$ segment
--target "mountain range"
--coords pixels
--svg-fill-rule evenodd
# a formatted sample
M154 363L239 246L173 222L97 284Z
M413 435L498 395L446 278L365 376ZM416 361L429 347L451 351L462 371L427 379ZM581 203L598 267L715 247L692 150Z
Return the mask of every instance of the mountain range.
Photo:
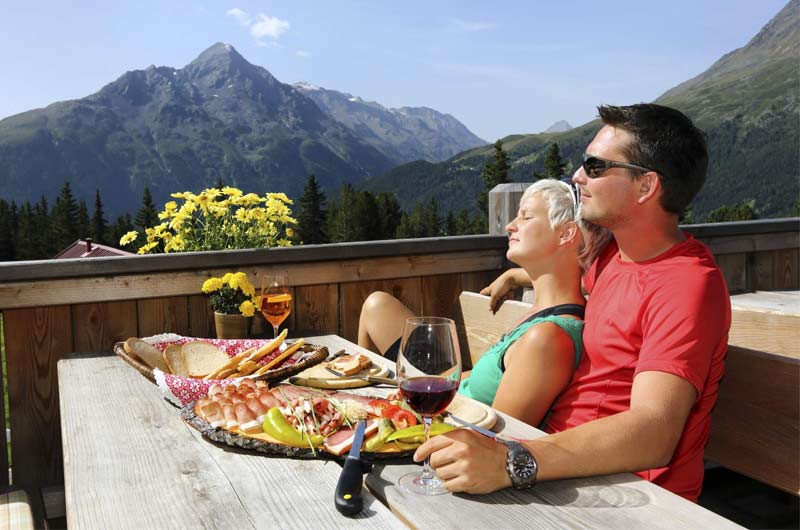
M421 158L438 161L484 142L451 116L426 108L389 109L334 90L312 90L308 84L291 85L282 83L263 68L250 63L228 44L216 43L183 68L159 67L130 71L86 98L52 104L0 120L0 197L8 200L36 202L42 195L52 200L65 180L69 180L74 194L90 203L99 188L109 215L135 211L146 185L159 205L173 192L206 188L218 181L250 191L280 191L298 197L310 172L327 192L335 191L344 183L359 183L369 176L381 174L398 164Z
M703 73L665 92L655 103L672 106L686 113L707 136L710 162L706 183L692 204L693 219L700 222L713 208L753 200L760 217L790 216L800 197L800 0L791 0L747 45L723 56ZM476 209L475 198L484 186L480 176L482 168L491 157L492 147L485 146L466 151L440 163L417 161L393 168L385 174L367 181L364 186L371 191L394 191L403 207L409 208L419 201L438 200L441 210ZM569 176L580 162L584 149L602 125L598 119L565 132L507 136L501 140L511 162L509 177L516 182L531 182L534 171L542 172L545 152L553 142L558 142L562 158L568 163L564 173Z

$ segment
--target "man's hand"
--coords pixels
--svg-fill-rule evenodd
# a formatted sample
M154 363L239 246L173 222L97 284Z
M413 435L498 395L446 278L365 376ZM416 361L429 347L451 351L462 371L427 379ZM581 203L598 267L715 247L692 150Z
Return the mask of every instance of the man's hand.
M417 449L414 455L414 460L420 462L430 455L430 463L439 478L445 481L445 487L452 492L481 493L489 493L512 485L506 470L508 448L503 444L467 429L459 429L454 431L434 437Z
M488 286L482 289L479 294L490 297L489 304L489 310L494 313L497 309L502 301L511 297L511 291L516 288L520 287L531 286L532 282L524 269L518 268L514 268L504 272Z

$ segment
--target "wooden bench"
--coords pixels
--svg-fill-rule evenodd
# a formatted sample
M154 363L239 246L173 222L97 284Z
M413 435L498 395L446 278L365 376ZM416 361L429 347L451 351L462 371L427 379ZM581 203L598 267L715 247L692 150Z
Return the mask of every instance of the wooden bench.
M733 316L725 372L712 418L711 436L705 451L707 458L727 468L796 495L800 494L800 430L800 359L798 335L800 328L800 294L796 291L787 293L752 293L732 296ZM488 348L529 311L530 304L506 300L494 315L488 309L488 297L469 292L461 292L455 317L465 367L473 365Z
M6 529L23 530L32 530L36 527L34 523L33 510L29 499L25 491L21 490L18 490L0 494L0 528Z

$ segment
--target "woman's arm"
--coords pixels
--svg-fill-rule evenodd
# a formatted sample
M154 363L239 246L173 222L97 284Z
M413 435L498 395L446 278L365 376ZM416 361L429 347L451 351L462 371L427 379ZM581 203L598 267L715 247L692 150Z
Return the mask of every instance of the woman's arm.
M531 287L532 283L530 278L525 270L521 268L513 268L504 272L488 286L479 291L481 295L485 295L490 297L489 306L490 311L495 312L500 301L508 297L510 291L520 287Z
M543 322L528 329L507 351L505 357L505 371L493 402L493 407L535 427L539 425L556 398L566 387L573 373L575 356L573 343L569 335L553 322Z

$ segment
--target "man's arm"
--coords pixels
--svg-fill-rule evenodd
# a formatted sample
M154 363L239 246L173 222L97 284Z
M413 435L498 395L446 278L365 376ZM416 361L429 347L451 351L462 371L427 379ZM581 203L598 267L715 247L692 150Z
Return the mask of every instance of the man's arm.
M647 371L637 375L633 380L630 409L612 416L589 422L569 430L523 443L536 458L539 466L538 480L542 481L650 469L665 466L670 460L682 433L684 425L697 396L696 388L685 379L665 372ZM417 450L413 459L420 461L430 454L431 464L450 490L477 493L491 492L512 485L505 469L507 450L505 446L472 432L457 431L432 438Z

